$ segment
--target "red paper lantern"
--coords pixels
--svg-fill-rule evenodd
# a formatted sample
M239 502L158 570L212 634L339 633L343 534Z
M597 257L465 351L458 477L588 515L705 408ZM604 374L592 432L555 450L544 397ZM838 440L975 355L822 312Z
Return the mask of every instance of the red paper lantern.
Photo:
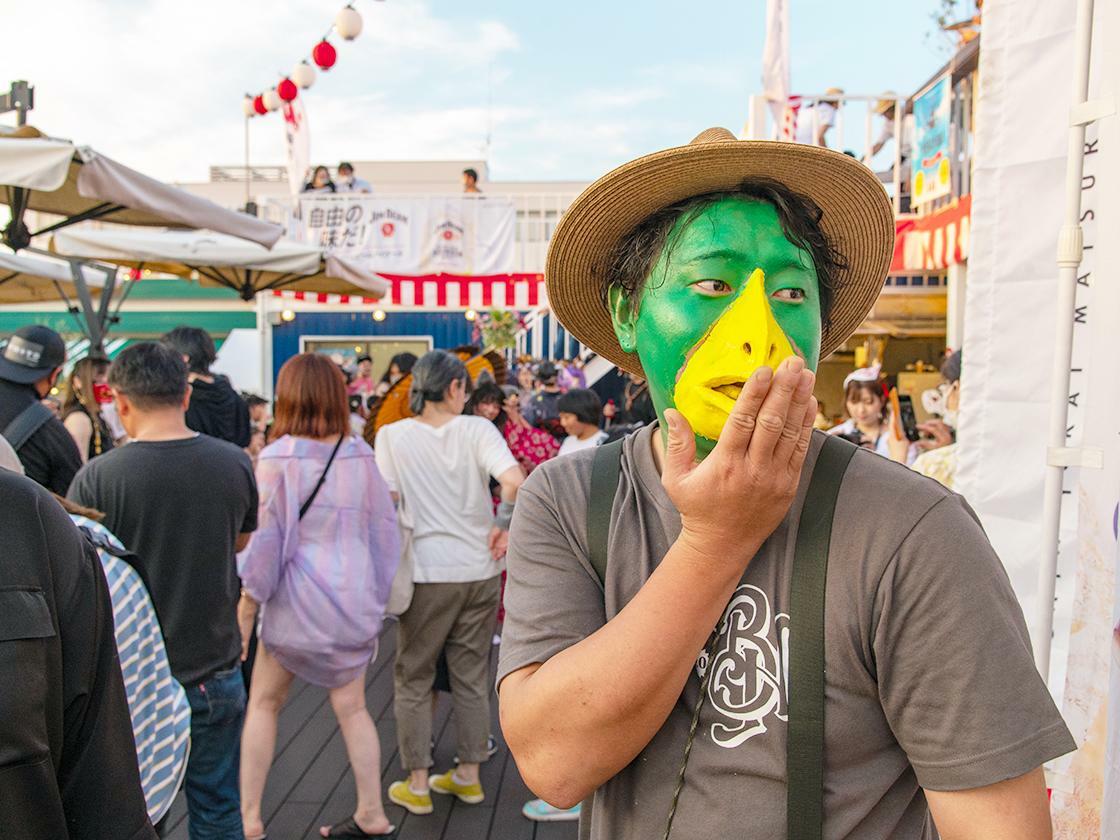
M337 59L337 53L334 47L326 40L322 40L312 49L312 59L319 68L325 71L329 70L335 63Z
M263 101L263 95L257 95L253 101L253 107L257 114L264 115L268 113L268 109Z
M277 92L282 101L289 102L293 101L298 96L298 89L295 83L289 78L284 78L277 86Z

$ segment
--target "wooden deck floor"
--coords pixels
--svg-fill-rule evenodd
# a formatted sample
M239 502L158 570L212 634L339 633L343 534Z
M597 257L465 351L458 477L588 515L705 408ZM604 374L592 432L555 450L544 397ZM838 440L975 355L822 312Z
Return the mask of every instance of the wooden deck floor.
M279 720L277 751L263 801L269 840L305 840L318 836L318 826L349 817L355 806L355 793L344 745L325 690L297 681ZM577 833L576 823L532 823L519 813L524 802L532 798L504 744L497 720L497 700L492 703L492 730L500 750L482 769L481 776L487 800L479 805L465 805L450 797L434 796L435 812L427 816L415 816L386 801L389 819L399 826L398 840L575 840ZM367 674L367 703L378 729L382 751L382 789L403 776L398 759L392 701L396 625L390 625L382 638L379 654ZM456 750L450 698L443 695L433 728L436 737L435 768L438 773L449 767ZM167 840L188 840L183 794L179 795L168 820ZM497 647L492 654L492 671L496 664Z

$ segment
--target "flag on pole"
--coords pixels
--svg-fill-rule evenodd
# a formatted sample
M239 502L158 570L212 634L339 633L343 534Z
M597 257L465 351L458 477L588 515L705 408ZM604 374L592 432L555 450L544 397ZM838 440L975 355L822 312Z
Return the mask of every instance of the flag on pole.
M310 136L306 113L302 104L302 97L297 96L293 101L284 104L283 111L286 145L286 154L289 185L292 194L298 194L301 190L306 178L310 164Z
M763 55L762 79L764 95L768 102L779 137L792 140L791 116L789 112L790 69L789 62L789 10L787 0L767 0L766 11L766 38Z

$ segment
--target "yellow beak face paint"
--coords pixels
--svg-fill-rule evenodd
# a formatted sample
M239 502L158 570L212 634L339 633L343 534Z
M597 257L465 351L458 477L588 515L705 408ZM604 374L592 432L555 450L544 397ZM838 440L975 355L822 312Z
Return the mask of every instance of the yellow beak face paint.
M755 269L735 300L689 353L674 387L674 404L689 422L695 434L713 441L717 440L740 391L754 371L763 366L775 369L785 359L796 354L793 347L775 318L765 287L765 279L762 269Z

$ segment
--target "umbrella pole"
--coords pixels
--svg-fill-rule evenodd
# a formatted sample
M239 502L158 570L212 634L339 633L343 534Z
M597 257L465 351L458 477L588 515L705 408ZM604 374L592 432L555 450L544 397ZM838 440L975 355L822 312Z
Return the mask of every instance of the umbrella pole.
M94 308L91 292L86 282L81 261L75 260L68 260L72 276L84 318L84 326L90 342L90 354L103 353L105 332L104 324L99 315L99 311ZM115 272L106 277L106 284L102 290L102 298L111 297L115 280Z

